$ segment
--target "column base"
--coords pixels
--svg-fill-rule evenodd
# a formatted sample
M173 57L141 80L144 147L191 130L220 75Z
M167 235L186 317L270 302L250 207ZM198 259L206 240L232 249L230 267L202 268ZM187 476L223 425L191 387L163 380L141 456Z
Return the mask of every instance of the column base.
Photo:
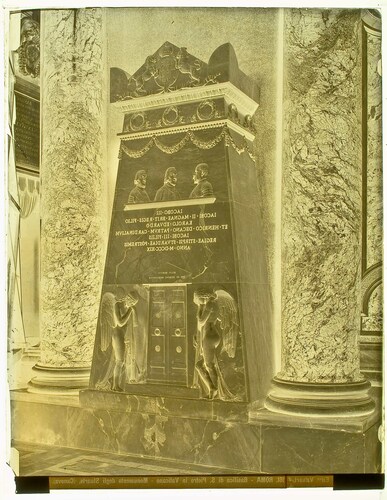
M375 409L375 401L367 394L371 384L367 381L348 383L304 383L288 381L275 377L272 382L272 387L265 402L265 407L272 412L293 415L313 417L358 417L372 414Z
M49 367L37 364L31 369L35 375L28 384L27 390L32 393L69 394L77 394L80 390L88 387L89 383L90 367Z

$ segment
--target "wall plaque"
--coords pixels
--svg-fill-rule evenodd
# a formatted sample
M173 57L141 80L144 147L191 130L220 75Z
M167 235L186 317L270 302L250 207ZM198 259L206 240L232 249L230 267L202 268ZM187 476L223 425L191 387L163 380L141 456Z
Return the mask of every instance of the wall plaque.
M40 102L35 98L20 92L15 89L16 109L16 120L14 128L15 138L15 145L16 167L25 167L39 171L40 153Z

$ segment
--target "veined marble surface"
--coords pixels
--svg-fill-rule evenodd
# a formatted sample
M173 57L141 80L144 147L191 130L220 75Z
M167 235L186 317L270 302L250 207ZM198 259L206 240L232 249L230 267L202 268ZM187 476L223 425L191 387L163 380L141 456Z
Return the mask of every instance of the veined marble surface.
M382 332L383 328L383 286L379 285L372 293L369 299L368 306L368 315L362 317L362 331L370 331L374 332L377 331Z
M361 220L361 104L361 37L359 12L348 10L300 10L293 9L285 11L285 53L284 136L282 222L282 306L283 356L281 378L302 382L347 382L360 380L358 343L360 300Z
M83 9L79 10L50 10L42 12L43 20L42 40L44 51L42 70L42 106L43 122L42 139L41 274L41 318L42 346L41 364L58 367L87 366L91 361L94 337L98 311L100 288L103 269L104 228L103 205L104 196L103 157L103 104L105 91L103 82L102 17L101 9Z
M364 223L366 228L366 265L367 269L373 265L378 264L382 261L383 253L383 209L382 162L382 94L381 71L381 37L371 33L366 32L367 62L367 170L366 180L367 184L367 192Z

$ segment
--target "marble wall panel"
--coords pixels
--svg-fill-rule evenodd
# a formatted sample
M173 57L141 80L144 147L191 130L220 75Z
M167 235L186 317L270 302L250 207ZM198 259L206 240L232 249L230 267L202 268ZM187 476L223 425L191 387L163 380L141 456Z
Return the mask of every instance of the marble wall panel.
M87 449L96 449L114 453L127 453L155 458L178 460L188 463L223 467L238 470L258 471L260 460L260 427L244 423L198 417L194 411L195 418L184 416L172 416L163 406L158 414L153 414L95 409L70 408L68 415L68 446Z
M286 427L276 427L262 426L262 473L313 474L324 474L353 472L364 473L364 436L360 433L335 432L313 429L298 429Z
M365 454L364 471L366 473L379 473L379 474L383 472L383 451L382 444L380 440L380 424L375 424L366 434L365 438L364 447Z
M243 316L242 333L246 350L247 382L250 401L263 401L267 394L271 380L274 374L274 363L273 359L274 355L271 320L272 305L267 285L259 285L252 283L244 283L240 285L240 299Z
M229 468L233 470L243 471L259 471L260 455L259 427L236 423L174 418L166 418L163 424L163 431L166 437L164 444L160 449L160 456L181 460L191 463Z
M16 401L11 404L12 424L12 439L17 441L38 443L53 446L67 446L67 415L68 409L66 406L48 405L42 405L38 403Z
M372 291L372 292L369 298L368 303L368 310L367 315L362 317L362 331L382 332L383 328L383 285L381 284Z
M240 159L236 158L237 154L230 149L229 153L230 183L230 192L235 201L232 205L233 229L234 244L238 265L238 272L237 276L239 292L242 323L242 331L247 360L247 381L250 401L265 398L274 370L273 321L273 303L271 287L268 279L267 248L261 222L261 213L257 200L258 194L255 170L246 157L244 161L249 168L243 167ZM254 210L249 205L253 200ZM242 179L238 185L238 178Z
M119 446L118 446L115 434L116 429L114 428L108 411L99 409L90 409L70 408L68 415L68 445L76 448L89 449L99 449L108 452L118 452Z
M220 431L214 431L206 443L204 434L203 437L203 444L199 455L201 462L216 465L221 465L237 471L243 471L257 473L261 471L261 450L260 427L248 425L227 423Z
M151 415L144 413L129 413L100 409L83 409L69 408L68 425L68 446L87 449L96 449L114 453L127 453L151 456L155 456L158 443L162 439L155 424L155 415Z

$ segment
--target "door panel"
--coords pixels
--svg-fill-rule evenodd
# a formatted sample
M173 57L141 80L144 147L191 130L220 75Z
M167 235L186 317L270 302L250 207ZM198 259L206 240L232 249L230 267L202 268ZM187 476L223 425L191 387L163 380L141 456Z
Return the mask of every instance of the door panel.
M178 287L152 287L150 294L150 313L149 336L148 363L148 380L154 382L167 383L181 385L187 385L187 350L186 317L186 286L180 286Z

